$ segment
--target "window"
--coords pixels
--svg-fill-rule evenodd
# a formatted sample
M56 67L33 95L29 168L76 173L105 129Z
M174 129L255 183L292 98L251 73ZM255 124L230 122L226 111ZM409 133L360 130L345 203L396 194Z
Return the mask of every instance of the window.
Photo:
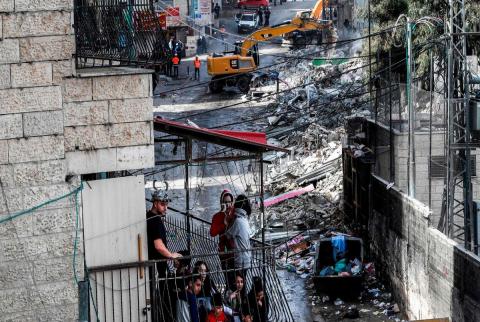
M242 18L243 21L252 21L254 20L254 16L252 15L243 15Z
M240 60L240 66L238 67L243 68L248 68L252 67L251 61L249 60Z
M443 156L432 156L431 159L430 177L435 178L442 178L446 176L446 172L447 166L446 158L442 155ZM471 172L472 176L476 176L476 155L472 155L470 156Z

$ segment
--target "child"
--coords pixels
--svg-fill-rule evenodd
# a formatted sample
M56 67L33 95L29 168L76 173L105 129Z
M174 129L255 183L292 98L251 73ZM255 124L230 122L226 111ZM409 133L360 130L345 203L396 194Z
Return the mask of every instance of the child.
M202 278L198 275L194 275L189 283L186 291L179 294L179 297L176 310L177 322L199 322L199 313L197 303L197 296L200 292L202 287Z
M208 322L223 322L227 321L223 305L222 297L220 293L215 293L213 296L213 306L214 306L213 310L209 312L208 317Z
M227 290L226 295L226 300L227 304L231 307L234 313L234 322L241 322L242 311L243 307L247 304L247 298L246 285L244 277L241 272L237 272L235 282L235 291Z

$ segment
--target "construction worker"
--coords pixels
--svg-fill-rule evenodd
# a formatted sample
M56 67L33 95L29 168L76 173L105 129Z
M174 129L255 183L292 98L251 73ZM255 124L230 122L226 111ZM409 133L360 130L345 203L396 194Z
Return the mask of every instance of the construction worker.
M174 73L173 77L178 78L178 71L180 60L178 57L178 53L177 55L176 53L172 59L172 61Z
M195 80L200 80L200 72L201 62L198 56L196 56L194 62L193 60L194 66L195 74Z

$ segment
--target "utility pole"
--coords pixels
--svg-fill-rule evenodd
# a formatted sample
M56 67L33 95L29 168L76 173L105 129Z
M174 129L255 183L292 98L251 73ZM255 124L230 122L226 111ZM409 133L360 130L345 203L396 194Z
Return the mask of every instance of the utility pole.
M447 65L447 91L446 95L447 113L447 129L446 133L447 151L447 168L441 218L439 228L448 236L457 241L463 241L466 250L477 251L477 246L474 241L474 228L472 198L471 171L471 151L473 147L470 130L469 95L469 74L466 58L467 54L465 12L465 0L449 0L448 28L447 33L448 38Z

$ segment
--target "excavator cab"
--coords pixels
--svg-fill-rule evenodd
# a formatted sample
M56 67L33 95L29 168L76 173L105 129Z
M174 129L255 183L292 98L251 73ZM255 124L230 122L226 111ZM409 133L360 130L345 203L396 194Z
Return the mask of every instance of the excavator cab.
M258 44L254 44L249 50L247 54L248 57L253 57L253 59L255 63L256 66L259 66L260 61L260 57L258 48ZM238 41L235 44L235 49L233 53L236 55L241 55L241 52L242 42Z

